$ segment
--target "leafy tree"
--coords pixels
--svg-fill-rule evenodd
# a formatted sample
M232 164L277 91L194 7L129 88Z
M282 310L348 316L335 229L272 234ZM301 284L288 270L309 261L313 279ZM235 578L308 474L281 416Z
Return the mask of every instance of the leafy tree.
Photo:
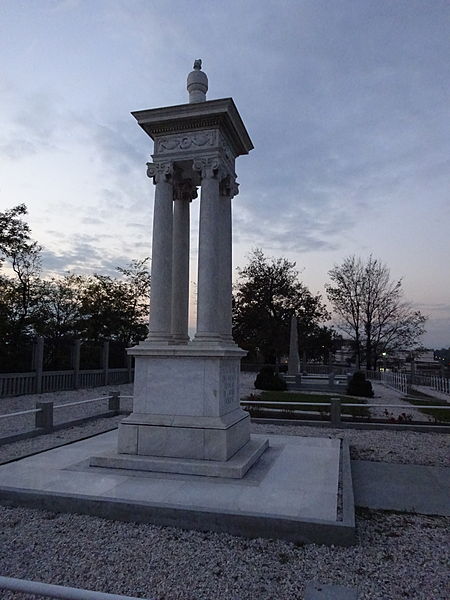
M140 261L132 261L127 268L116 268L122 275L122 279L96 274L84 280L80 295L80 333L83 338L98 341L110 339L122 342L126 345L146 337L149 304L150 277L147 266L148 258Z
M28 225L22 218L27 212L26 206L22 204L0 213L0 269L6 262L9 267L9 274L2 273L0 279L1 302L0 315L0 330L6 338L19 337L29 333L31 326L31 312L36 301L37 287L40 275L41 265L40 253L42 249L30 236L30 229Z
M314 296L298 278L298 273L295 269L295 262L291 262L284 258L267 258L259 248L250 254L248 265L242 269L238 269L239 279L234 291L233 310L233 333L236 340L243 348L253 353L262 352L265 362L278 363L281 356L288 353L290 320L293 313L296 313L300 335L300 340L316 331L319 324L328 318L328 314L319 294Z
M27 223L21 217L27 214L27 208L23 203L13 208L0 213L0 265L7 259L11 259L16 254L25 250L29 245L33 243L30 237L30 229Z
M359 367L364 357L368 369L374 368L378 358L382 352L392 353L397 350L412 348L424 332L425 317L419 311L415 311L403 298L402 281L391 281L389 269L385 264L371 256L365 261L359 257L350 256L340 265L335 265L329 272L331 283L326 285L327 294L337 319L337 326L354 340Z

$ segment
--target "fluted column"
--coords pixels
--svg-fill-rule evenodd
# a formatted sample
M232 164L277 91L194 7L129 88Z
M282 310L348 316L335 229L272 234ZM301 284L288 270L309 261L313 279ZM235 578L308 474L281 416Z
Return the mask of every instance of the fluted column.
M218 293L219 297L218 311L220 322L220 332L223 340L229 343L233 342L232 333L232 205L231 201L232 197L238 193L238 186L235 182L234 177L228 176L220 183L220 197L218 250L219 254L218 261L220 273L219 276L219 289Z
M173 219L173 187L172 182L173 166L171 162L159 162L155 163L147 163L148 168L147 175L153 178L155 186L155 198L153 220L150 308L149 340L170 342L171 336L171 309L172 287L172 241Z
M190 202L197 195L191 180L183 180L174 185L173 238L172 287L172 324L171 328L173 343L188 343L189 283L189 262L190 240Z
M193 169L201 172L201 189L199 235L197 297L197 330L195 338L198 341L221 341L220 322L218 312L219 269L218 258L219 254L218 247L219 221L219 163L217 159L211 158L194 160Z

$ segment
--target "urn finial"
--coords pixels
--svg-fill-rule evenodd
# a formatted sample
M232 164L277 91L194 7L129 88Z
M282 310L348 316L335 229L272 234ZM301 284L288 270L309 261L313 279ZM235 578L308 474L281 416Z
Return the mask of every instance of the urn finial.
M206 101L206 93L208 89L208 79L205 73L201 70L202 64L202 60L197 58L194 62L193 71L190 72L187 79L187 88L189 95L189 103L197 103Z

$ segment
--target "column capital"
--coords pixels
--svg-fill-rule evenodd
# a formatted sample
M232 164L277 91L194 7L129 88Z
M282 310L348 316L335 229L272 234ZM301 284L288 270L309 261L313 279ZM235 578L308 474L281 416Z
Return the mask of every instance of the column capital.
M199 171L202 179L210 179L219 177L220 167L220 162L218 158L212 157L206 157L204 158L198 158L194 159L193 164L193 170Z
M193 184L191 179L184 179L180 180L174 180L174 201L180 200L190 202L198 196L196 187Z
M237 195L238 195L239 191L239 185L236 181L236 175L227 174L220 182L220 195L232 198Z
M171 178L173 174L173 163L170 161L160 161L152 163L147 162L147 176L153 179L154 184L156 184L164 181L168 182Z

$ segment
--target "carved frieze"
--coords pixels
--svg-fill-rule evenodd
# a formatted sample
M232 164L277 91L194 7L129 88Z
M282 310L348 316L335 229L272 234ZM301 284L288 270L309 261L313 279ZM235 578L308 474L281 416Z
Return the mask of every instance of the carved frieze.
M209 130L190 133L183 135L178 134L159 137L155 140L155 154L163 154L174 153L181 151L196 149L204 149L216 146L218 132L215 130Z

